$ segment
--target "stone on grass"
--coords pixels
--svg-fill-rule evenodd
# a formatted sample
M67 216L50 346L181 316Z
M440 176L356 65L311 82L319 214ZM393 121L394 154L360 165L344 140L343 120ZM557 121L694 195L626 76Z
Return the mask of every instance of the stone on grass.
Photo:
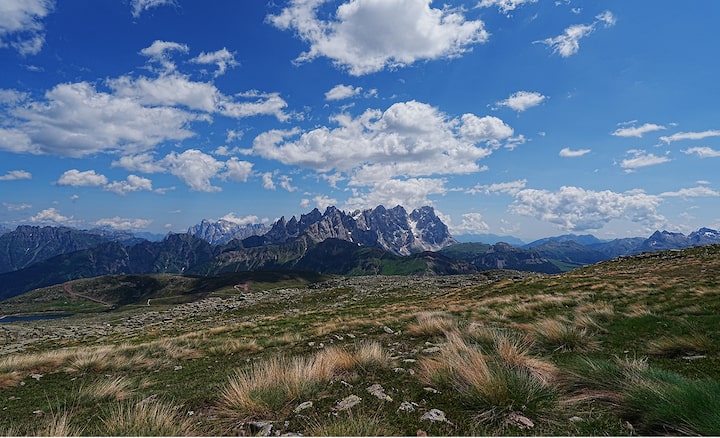
M356 395L352 394L339 401L333 409L339 411L347 410L360 403L362 399Z
M446 417L445 413L441 410L434 408L422 415L420 419L423 420L428 420L432 422L446 422L452 424Z
M388 395L384 392L384 388L379 384L373 384L367 388L367 391L372 395L381 400L388 401L393 401L393 399Z
M300 404L292 411L296 413L296 414L304 410L312 407L313 406L313 402L311 401L307 401Z

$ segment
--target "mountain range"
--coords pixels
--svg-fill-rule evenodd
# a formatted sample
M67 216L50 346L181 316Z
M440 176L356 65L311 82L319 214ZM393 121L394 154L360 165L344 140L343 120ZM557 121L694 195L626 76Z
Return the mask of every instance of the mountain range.
M510 269L554 274L621 256L653 251L720 243L720 232L705 227L688 235L659 230L649 237L602 240L590 235L565 235L545 238L518 247L505 243L457 242L430 206L408 212L401 205L390 209L379 206L373 209L347 213L331 206L323 212L315 209L299 217L281 218L270 226L258 224L241 226L226 220L213 221L205 220L181 234L170 234L160 241L151 241L126 232L94 229L86 231L63 227L18 226L15 230L0 233L0 300L37 288L76 279L111 274L177 273L195 275L213 275L218 273L274 269L293 269L347 275L397 274L434 275L469 273L494 269Z

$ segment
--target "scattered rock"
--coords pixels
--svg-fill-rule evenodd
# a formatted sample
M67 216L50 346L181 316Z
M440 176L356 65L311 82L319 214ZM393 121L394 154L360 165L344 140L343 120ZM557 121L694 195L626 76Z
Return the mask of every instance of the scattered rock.
M431 409L431 410L422 415L420 419L423 420L428 420L432 422L446 422L452 424L446 417L445 413L441 410L437 409Z
M184 368L180 365L176 366L174 366L174 371L178 371L183 369Z
M429 347L422 350L423 353L428 354L435 353L440 351L440 348L438 347Z
M379 384L373 384L367 388L367 391L372 395L376 397L381 400L388 401L393 401L393 399L388 395L384 392L384 388Z
M574 416L568 419L572 423L577 423L582 421L584 420L580 417L578 416Z
M397 412L413 412L415 411L417 406L420 406L416 403L412 402L403 401L397 410Z
M414 363L418 361L416 359L408 358L409 359L404 359L403 362L410 363Z
M293 411L296 414L304 410L312 407L313 406L313 402L311 401L307 401L298 405Z
M389 334L394 334L395 332L390 328L386 326L384 326L382 327L383 331L384 331Z
M43 378L43 374L39 374L35 373L37 374L32 374L31 377L32 378L38 381L39 381L42 376Z
M426 432L422 430L418 429L416 433L416 436L421 437L426 437L428 436L427 432Z
M273 424L270 422L253 422L249 423L246 423L251 433L255 436L261 436L266 437L271 435L272 431Z
M693 355L689 356L683 356L682 359L692 361L706 358L706 355Z
M523 415L515 412L508 414L507 421L508 423L516 426L522 429L530 429L534 427L534 422L530 419Z
M339 411L347 410L360 403L362 399L356 395L353 394L346 397L336 404L336 406L332 409Z
M441 392L434 388L430 387L424 387L423 389L427 392L433 393L436 394L442 393Z

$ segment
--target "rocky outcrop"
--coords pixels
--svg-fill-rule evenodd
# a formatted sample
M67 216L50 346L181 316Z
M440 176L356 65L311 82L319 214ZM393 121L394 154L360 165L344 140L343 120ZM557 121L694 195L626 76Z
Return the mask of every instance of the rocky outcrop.
M321 242L330 239L340 239L361 245L380 248L397 255L406 255L427 251L435 251L457 242L450 235L447 226L436 216L432 207L423 207L408 214L404 208L400 206L389 209L379 205L376 209L360 210L348 214L334 207L328 207L324 213L316 209L301 216L298 221L294 216L288 221L282 216L264 237L264 244L282 244L304 236L315 242Z
M240 225L236 223L222 219L214 221L203 219L200 224L194 225L188 229L187 234L204 240L213 245L219 245L224 244L236 239L242 240L252 236L257 236L262 235L268 232L269 228L262 224L256 224Z

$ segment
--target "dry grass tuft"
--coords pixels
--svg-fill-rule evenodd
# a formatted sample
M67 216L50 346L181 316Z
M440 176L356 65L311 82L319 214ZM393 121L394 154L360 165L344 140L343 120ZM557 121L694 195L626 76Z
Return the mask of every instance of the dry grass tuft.
M37 436L65 437L72 436L81 436L82 431L78 428L72 425L70 421L70 415L66 412L53 415L51 419L34 434Z
M648 354L656 356L669 356L694 355L704 353L714 352L718 350L718 347L712 339L702 334L695 334L691 335L663 337L650 342L648 349Z
M152 403L123 403L113 406L103 420L103 433L108 436L195 436L199 433L195 429L193 422L178 409L164 402L156 402Z
M453 318L444 312L429 312L422 312L416 315L417 322L407 326L407 333L413 336L437 336L457 328L457 324Z
M133 391L132 386L132 382L123 377L118 377L114 379L102 379L95 382L86 388L80 389L81 396L85 396L97 400L114 400L118 401L126 399L131 396Z
M14 387L18 385L22 379L21 375L16 371L9 372L4 372L0 373L0 390L9 388Z
M263 347L259 345L255 339L248 340L236 339L227 339L229 340L224 340L213 346L208 349L208 352L212 354L220 354L229 355L237 353L247 353L259 351L263 349Z
M597 348L597 344L591 339L587 329L575 327L565 320L559 319L544 319L532 325L532 335L538 345L548 350L555 351L585 351Z

